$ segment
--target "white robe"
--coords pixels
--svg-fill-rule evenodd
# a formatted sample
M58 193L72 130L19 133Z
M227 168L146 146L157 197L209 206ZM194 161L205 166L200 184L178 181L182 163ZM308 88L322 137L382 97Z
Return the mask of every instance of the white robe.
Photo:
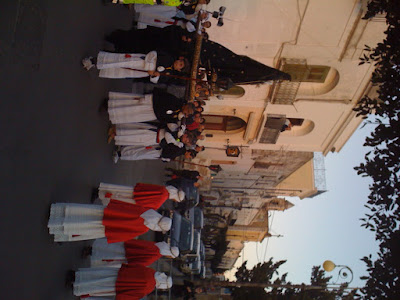
M115 53L100 51L97 57L97 62L96 66L100 71L99 76L105 78L136 78L149 77L148 70L154 71L156 68L157 56L157 52L152 51L147 54L133 53L125 54ZM142 71L136 71L138 70L144 70ZM137 70L130 70L135 69Z
M152 146L147 146L149 147L141 146L130 146L122 147L121 151L121 155L120 159L123 160L147 160L160 159L162 151L161 149L157 149L159 145L156 145Z
M108 110L109 116L111 123L116 124L129 123L140 122L153 121L157 119L156 115L154 113L153 107L152 94L142 95L133 94L129 93L125 93L109 92Z

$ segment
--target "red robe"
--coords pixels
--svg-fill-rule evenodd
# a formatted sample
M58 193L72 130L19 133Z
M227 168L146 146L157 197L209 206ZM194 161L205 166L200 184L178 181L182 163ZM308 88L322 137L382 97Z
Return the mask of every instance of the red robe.
M124 243L125 251L125 255L128 263L133 264L145 266L149 266L163 256L160 254L160 250L153 241L139 240L131 240Z
M151 184L139 183L134 187L133 198L137 204L147 208L156 210L161 207L162 204L169 198L169 194L167 189L163 186Z
M138 205L114 200L111 200L110 202L104 210L104 214L102 222L105 228L105 234L108 243L123 242L130 240L134 238L147 232L150 229L144 225L144 219L139 216L149 209Z
M156 285L156 282L154 276L155 270L147 267L135 265L127 264L123 264L120 269L118 275L116 283L116 300L139 300L153 291Z

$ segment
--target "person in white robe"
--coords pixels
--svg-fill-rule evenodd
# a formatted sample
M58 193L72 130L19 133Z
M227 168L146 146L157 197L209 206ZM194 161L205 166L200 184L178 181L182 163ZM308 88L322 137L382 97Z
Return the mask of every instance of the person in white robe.
M99 51L96 61L91 57L84 58L82 61L84 68L88 70L95 66L100 70L99 77L108 78L138 78L149 77L155 73L157 60L157 51L152 51L147 54L134 53L124 54ZM158 82L159 76L149 78L151 82L156 83Z
M135 94L115 92L109 92L108 109L109 118L112 124L118 124L138 122L144 122L157 120L156 116L153 109L152 94L141 95ZM146 124L142 124L142 128L146 128Z
M153 146L159 144L163 139L168 144L172 144L178 146L176 147L182 148L187 141L185 133L185 127L184 125L180 127L173 123L167 124L168 128L175 129L170 132L165 129L158 129L157 126L147 124L139 123L133 123L129 124L117 124L115 127L115 134L114 139L116 145L125 146ZM177 139L170 133L176 130L178 131L177 135L178 139Z
M173 25L175 21L172 17L175 17L178 11L176 7L159 5L155 6L151 6L140 4L135 4L134 7L136 13L139 13L139 17L137 21L137 25L138 29L143 29L149 26L159 27L162 28L168 26Z
M60 242L75 241L95 239L107 237L108 242L113 242L122 241L117 229L116 235L112 230L116 228L111 228L106 235L107 225L103 224L103 220L107 219L107 211L105 215L105 210L110 208L111 203L106 207L102 205L67 203L56 203L51 205L50 216L48 223L49 234L54 235L54 242ZM146 209L136 205L126 207L132 209L129 212L134 220L130 229L126 224L122 232L123 237L130 236L124 240L131 239L149 230L166 232L170 230L172 223L171 219L160 214L152 209ZM119 223L114 217L113 223ZM136 219L134 215L137 215Z

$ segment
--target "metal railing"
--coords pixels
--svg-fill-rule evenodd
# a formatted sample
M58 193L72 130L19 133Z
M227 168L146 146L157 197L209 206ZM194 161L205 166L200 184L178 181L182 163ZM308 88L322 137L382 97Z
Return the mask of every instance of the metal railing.
M308 74L307 68L302 67L298 68L293 67L289 69L287 65L296 66L306 66L308 62L304 59L292 59L282 58L279 63L279 70L289 73L292 77L291 81L274 82L270 96L271 103L275 104L292 105L296 98L301 82Z

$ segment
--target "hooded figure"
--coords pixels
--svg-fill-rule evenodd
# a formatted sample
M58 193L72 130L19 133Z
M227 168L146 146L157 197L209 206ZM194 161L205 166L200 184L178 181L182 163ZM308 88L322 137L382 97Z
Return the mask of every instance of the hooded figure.
M172 287L172 278L163 273L157 272L150 268L138 265L124 264L120 268L100 267L82 268L75 272L75 281L73 285L73 292L75 296L87 297L106 296L115 296L115 300L138 300L152 292L154 288L161 289L168 289Z
M108 244L106 239L97 239L93 244L91 258L91 267L104 266L111 266L120 265L123 263L130 263L145 266L149 266L163 256L171 258L175 258L179 256L179 248L171 246L165 242L161 242L157 243L150 241L134 239L123 243L118 243Z
M145 208L135 204L131 204L119 201L111 200L109 204L105 207L101 205L88 204L58 203L51 205L50 216L48 224L49 233L54 235L54 240L57 242L73 241L94 239L106 237L108 243L122 242L130 240L140 235L145 233L149 230L166 232L170 230L173 221L169 217L164 217L154 210Z
M146 208L155 210L161 207L162 204L168 199L179 202L184 199L184 194L182 199L179 197L177 189L173 187L142 183L135 184L135 187L111 184L104 183L100 183L98 190L98 196L104 206L108 205L111 199L138 205Z

